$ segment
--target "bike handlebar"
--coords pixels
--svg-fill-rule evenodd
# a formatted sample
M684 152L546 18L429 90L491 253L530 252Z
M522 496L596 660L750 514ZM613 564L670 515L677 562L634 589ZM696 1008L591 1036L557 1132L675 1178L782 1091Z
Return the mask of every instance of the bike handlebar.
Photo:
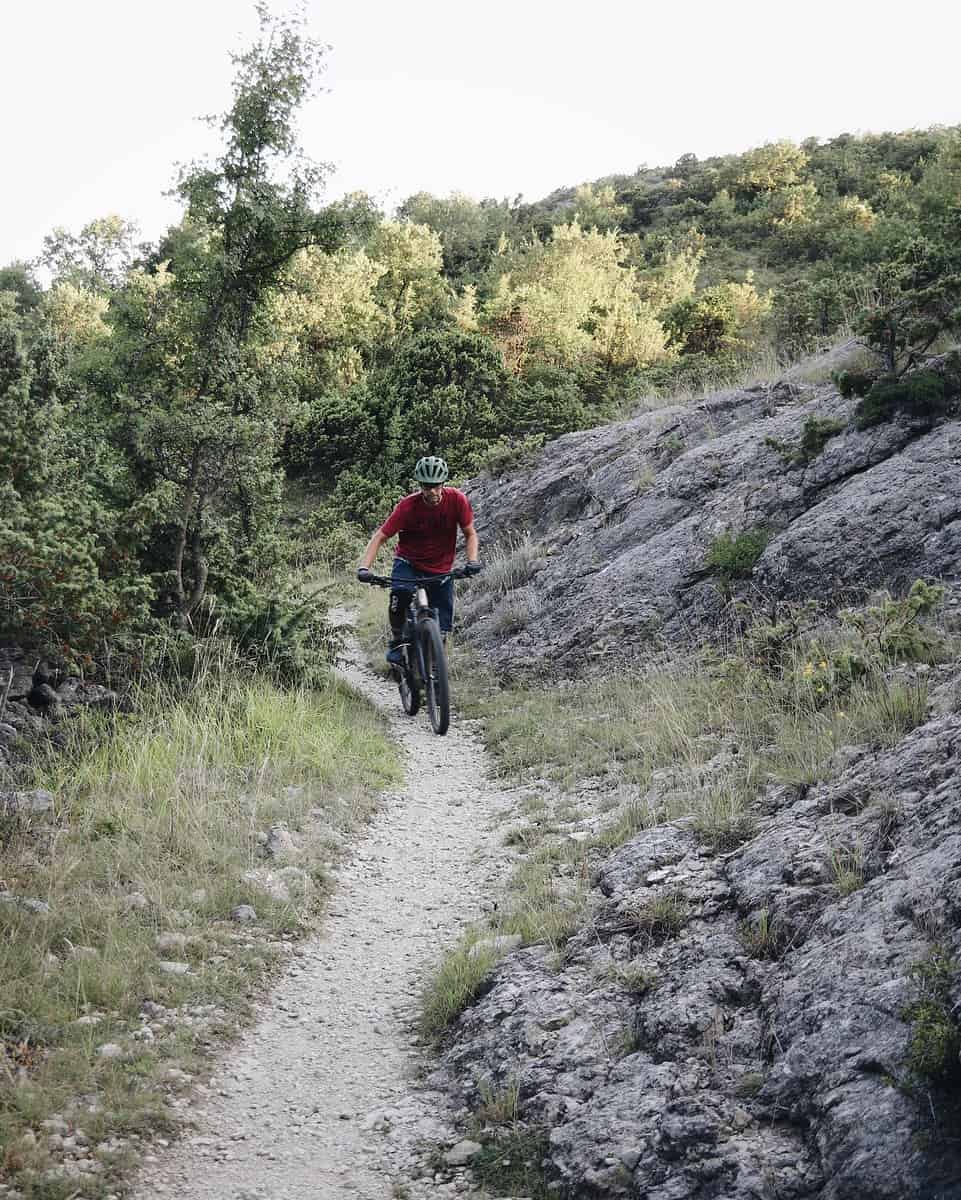
M445 574L396 581L405 588L409 585L412 588L445 582L449 579L457 580L469 578L468 572L462 567L458 567ZM366 582L370 585L388 588L394 586L394 581L389 577L371 574Z

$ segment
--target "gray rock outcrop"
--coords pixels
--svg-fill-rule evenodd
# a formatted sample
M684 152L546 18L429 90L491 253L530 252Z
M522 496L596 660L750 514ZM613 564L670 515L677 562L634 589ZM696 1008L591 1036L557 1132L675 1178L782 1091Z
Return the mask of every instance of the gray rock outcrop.
M771 1195L786 1200L953 1200L961 1195L961 1153L954 1135L961 1097L961 1071L955 1060L941 1083L918 1074L911 1012L933 953L955 961L961 952L961 714L932 719L882 755L858 752L837 780L819 787L769 788L759 832L733 855L717 856L680 826L660 826L644 831L606 860L596 874L592 920L568 945L560 972L544 947L519 951L501 962L489 992L460 1018L438 1075L476 1106L479 1087L519 1082L523 1119L551 1128L547 1174L577 1197L635 1196L651 1200L746 1200ZM680 930L653 929L638 917L651 902L668 897L682 914ZM842 849L856 855L858 875L840 887L835 863ZM626 965L649 980L638 996L623 986Z
M485 1097L516 1087L519 1120L549 1134L544 1174L560 1196L674 1200L961 1200L961 975L961 665L939 667L927 721L887 750L851 746L838 753L828 782L765 787L743 844L724 854L698 840L689 817L643 830L606 857L596 849L588 916L562 953L538 945L509 952L448 1036L433 1080L470 1110L483 1111ZM947 419L933 428L903 418L860 432L834 386L786 382L716 395L692 408L666 408L551 442L535 465L468 486L488 544L526 537L515 574L464 595L465 626L480 651L500 670L564 677L708 637L738 620L730 600L855 603L880 588L903 593L916 578L947 583L949 625L961 616L961 421ZM722 582L707 563L716 537L760 529L769 535L747 576ZM652 811L666 811L677 789L701 787L679 768L654 775ZM823 444L801 452L802 433L823 421Z
M468 487L487 544L527 533L540 552L527 588L533 615L499 622L482 590L464 592L465 627L481 651L501 667L521 671L548 658L567 671L614 656L642 657L656 640L676 644L716 628L729 599L707 561L715 538L763 528L771 536L748 579L734 583L734 592L771 600L816 598L833 604L862 598L872 588L906 589L916 578L961 580L961 422L949 419L933 428L901 419L859 432L851 423L856 402L842 399L832 384L806 385L785 382L720 393L694 406L661 408L612 425L565 436L547 445L536 463L499 477L474 480ZM795 455L806 419L837 422L844 427L807 461Z

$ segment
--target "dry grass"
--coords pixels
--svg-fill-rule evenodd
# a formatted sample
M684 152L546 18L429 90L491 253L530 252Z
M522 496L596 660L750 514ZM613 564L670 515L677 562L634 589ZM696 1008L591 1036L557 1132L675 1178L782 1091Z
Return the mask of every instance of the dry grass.
M31 784L48 788L57 798L56 828L9 829L0 856L0 873L11 894L44 901L50 911L35 914L14 903L0 904L0 1037L31 1048L32 1060L0 1089L0 1147L15 1146L53 1112L70 1117L80 1095L97 1097L98 1112L78 1117L91 1140L134 1129L163 1129L170 1121L160 1076L170 1066L196 1070L208 1043L231 1029L280 949L280 938L303 931L322 908L328 868L345 839L376 803L375 790L398 777L398 760L372 710L331 678L320 690L283 690L223 660L206 662L176 688L154 680L135 697L130 712L75 720L63 751L35 767ZM268 827L283 822L300 840L287 900L271 899L243 879L244 873L266 865L260 838ZM144 997L175 1010L189 1004L215 1006L207 1028L133 1041ZM240 902L255 906L258 923L240 927L227 918ZM92 1187L115 1190L121 1166L109 1165ZM42 1140L24 1163L42 1173L49 1165ZM162 932L183 935L183 945L161 951L156 940ZM186 962L187 974L169 975L158 964L166 957ZM120 1059L101 1058L97 1048L108 1041L125 1047ZM26 1196L58 1194L38 1189L37 1178L17 1180ZM80 1017L96 1017L96 1024L75 1024Z

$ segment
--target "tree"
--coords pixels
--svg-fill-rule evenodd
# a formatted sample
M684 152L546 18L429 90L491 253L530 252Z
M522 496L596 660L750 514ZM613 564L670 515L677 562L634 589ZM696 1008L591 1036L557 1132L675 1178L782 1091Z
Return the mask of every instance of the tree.
M164 575L169 608L179 623L187 623L203 602L212 568L222 584L248 579L253 560L269 561L281 490L277 457L282 431L283 367L257 351L272 335L265 327L268 300L297 252L316 245L332 253L345 238L345 210L315 211L314 200L329 168L306 160L297 146L294 118L320 72L323 48L303 34L301 18L274 18L260 5L260 40L237 57L232 106L218 122L225 146L218 162L193 164L182 171L177 190L186 205L184 251L154 281L142 275L124 292L116 317L125 351L117 365L125 440L133 449L139 473L158 510L149 553Z
M789 141L783 140L775 143L768 143L749 151L736 160L733 168L731 182L735 191L751 199L795 186L801 182L809 158L804 150Z
M961 255L958 251L961 237L961 209L961 205L947 214L941 223L940 237L919 237L911 240L897 260L884 265L878 272L870 306L861 313L857 328L881 362L884 373L891 378L899 378L919 364L940 336L946 332L956 337L961 331Z
M361 380L381 347L394 336L393 320L377 297L377 286L389 268L371 259L363 248L344 247L330 254L313 247L298 254L292 262L285 287L274 292L269 302L268 326L274 337L266 349L273 358L293 360L300 374L307 399L334 388L342 392Z
M76 236L61 226L56 228L44 238L43 250L37 262L50 271L55 281L70 284L85 290L104 293L120 288L133 263L137 248L134 242L139 230L136 225L114 214L88 222Z
M384 221L371 232L366 248L368 256L382 268L375 287L375 295L391 323L390 336L403 337L419 329L449 321L453 298L451 291L441 274L443 259L440 237L426 226L405 222Z
M744 283L727 283L708 288L676 304L666 318L666 323L683 354L721 355L744 352L754 343L771 306L770 296L760 296L749 277Z
M387 418L386 431L387 453L397 478L407 478L417 457L433 453L447 458L454 473L468 472L500 427L502 410L509 402L512 385L496 348L484 337L454 329L424 331L414 336L399 352L380 382L383 410Z
M147 583L138 577L137 564L131 553L130 526L136 523L136 514L109 510L98 497L100 448L88 455L83 431L70 426L60 405L35 399L30 362L22 341L20 321L12 304L0 297L0 633L39 651L72 659L89 655L101 640L144 619Z
M489 331L502 347L507 363L520 372L533 360L570 365L596 358L613 367L645 365L665 356L666 336L652 309L638 296L635 270L622 264L623 247L615 232L584 231L577 222L555 227L549 243L535 239L503 257L504 268L495 293L482 309L481 327Z
M617 203L614 187L610 185L601 186L595 191L593 184L587 183L577 187L575 193L574 216L583 229L596 229L603 232L622 227L628 210L625 206Z
M0 293L9 292L14 295L17 309L21 315L33 311L39 304L42 297L42 289L36 279L31 264L21 261L15 261L0 269Z
M439 236L443 251L444 269L448 277L456 281L475 277L485 270L494 254L501 237L511 232L514 218L510 202L490 199L476 201L461 193L455 192L446 197L438 197L426 192L420 192L408 197L397 210L400 219L429 227Z

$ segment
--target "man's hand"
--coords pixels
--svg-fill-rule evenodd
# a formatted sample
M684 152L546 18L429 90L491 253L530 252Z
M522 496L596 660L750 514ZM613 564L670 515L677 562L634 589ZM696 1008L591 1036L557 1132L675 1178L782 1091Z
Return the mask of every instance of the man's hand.
M464 570L466 576L471 576L480 573L482 569L482 563L477 560L467 561Z
M366 567L359 567L356 572L357 580L362 583L370 583L372 577L372 573L370 569Z

